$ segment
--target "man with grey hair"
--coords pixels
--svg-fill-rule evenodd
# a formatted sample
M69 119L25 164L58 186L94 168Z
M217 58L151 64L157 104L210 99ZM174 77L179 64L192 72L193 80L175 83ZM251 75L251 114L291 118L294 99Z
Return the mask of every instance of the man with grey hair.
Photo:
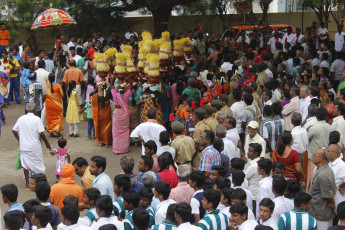
M51 150L51 147L44 133L44 128L40 118L34 115L35 109L35 103L28 103L26 107L28 113L20 117L17 121L12 130L13 134L19 142L20 156L21 162L24 172L26 183L26 189L28 189L29 183L29 179L32 175L36 174L41 173L45 174L45 166L43 160L43 154L40 140L42 139L45 143L47 149Z
M302 117L301 113L295 112L292 114L291 121L292 125L293 123L294 128L292 128L291 133L291 134L293 138L293 143L291 147L293 149L299 153L302 167L303 167L304 157L307 161L307 147L309 143L308 136L306 129L301 127ZM306 169L304 167L305 171L306 173Z
M302 121L303 121L307 118L308 112L308 108L310 104L311 99L309 95L309 87L306 85L302 85L300 89L300 112L302 115Z
M303 125L302 127L307 130L312 126L316 124L317 123L316 112L318 108L318 106L314 104L310 104L308 107L308 117L307 115L305 122L304 120Z
M345 163L342 159L340 155L341 155L341 150L339 146L335 144L330 144L326 149L326 154L329 161L328 165L333 171L335 176L335 180L336 186L337 187L335 197L334 196L335 201L335 205L338 206L338 204L344 201L345 201L345 195L343 191L341 192L339 191L343 190L345 183Z
M171 191L169 198L175 200L176 203L185 202L185 203L190 204L190 200L191 200L194 194L194 189L190 187L188 183L190 172L191 171L190 167L186 164L181 164L177 169L177 174L179 181L178 185L174 188Z
M223 152L220 153L227 156L228 156L230 161L231 161L232 158L240 157L240 156L239 152L236 151L236 147L232 141L230 139L226 138L227 131L226 127L222 124L218 124L216 127L216 137L222 139L224 143L224 148Z
M143 181L144 187L146 187L152 189L153 192L155 185L155 184L157 181L156 173L155 173L152 171L147 171L142 178L142 183ZM155 210L157 206L160 202L159 199L153 196L152 200L151 205Z
M217 120L219 124L223 124L225 119L227 116L225 113L220 111L220 113L219 111L216 117L216 121Z

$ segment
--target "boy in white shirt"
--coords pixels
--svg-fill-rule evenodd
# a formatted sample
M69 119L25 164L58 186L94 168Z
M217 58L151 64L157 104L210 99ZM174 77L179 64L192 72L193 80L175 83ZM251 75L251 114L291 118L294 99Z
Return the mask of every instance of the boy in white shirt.
M22 228L24 224L23 220L25 217L23 212L19 210L13 210L11 211L6 212L3 218L4 218L5 229L10 229L8 230L15 229L24 229Z
M275 206L274 211L272 217L277 224L278 224L279 218L283 213L291 211L294 207L293 201L289 199L284 197L284 194L287 187L287 183L285 178L283 177L274 177L273 180L272 188L273 192L274 193L276 198L272 199L275 204Z
M47 207L42 205L38 205L34 207L34 208L31 220L32 226L35 226L37 229L46 230L46 226L47 226L51 219L52 215L50 208Z
M190 205L186 203L178 203L175 207L174 209L176 221L178 225L178 230L200 230L200 228L194 225L190 224L189 219L190 221L191 215L191 210L192 210Z
M278 226L276 222L272 219L272 215L274 210L275 204L270 198L266 198L262 199L259 205L259 217L258 222L262 225L271 227L274 230L278 230Z
M160 200L160 202L157 206L155 218L155 224L158 225L165 221L166 217L167 210L170 204L174 204L177 202L173 201L175 200L169 199L169 197L171 190L170 184L168 182L160 181L155 184L154 192L154 196Z
M231 214L229 227L232 229L245 230L254 230L255 228L258 224L255 220L249 220L248 217L248 207L244 204L240 202L237 203L230 207L230 210Z
M242 189L240 188L236 188L238 189L234 189L231 194L231 202L232 206L236 204L237 203L241 203L246 204L247 200L246 192ZM249 220L254 220L256 219L252 210L252 209L247 206L248 207L247 218ZM231 212L231 207L230 209L230 214Z

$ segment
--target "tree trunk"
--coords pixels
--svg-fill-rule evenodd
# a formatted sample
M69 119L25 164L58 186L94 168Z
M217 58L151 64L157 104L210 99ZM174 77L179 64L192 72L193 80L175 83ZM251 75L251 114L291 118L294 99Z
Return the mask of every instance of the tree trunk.
M267 18L268 13L267 15L267 13L269 8L269 5L264 5L263 9L262 7L263 15L262 13L262 18L261 18L263 22L266 22Z
M160 7L156 10L152 10L151 12L153 17L154 29L154 37L160 37L162 32L167 31L168 29L168 24L172 9L172 7L166 7L162 6L164 7Z
M28 41L29 46L31 49L33 54L34 53L36 55L38 51L39 48L38 45L35 32L33 31L29 28L28 31L29 36Z

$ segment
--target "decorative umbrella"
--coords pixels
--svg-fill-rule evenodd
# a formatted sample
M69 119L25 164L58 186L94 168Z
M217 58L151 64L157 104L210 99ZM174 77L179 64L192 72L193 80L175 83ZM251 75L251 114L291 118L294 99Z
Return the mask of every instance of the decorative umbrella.
M64 11L59 9L55 9L51 7L51 8L41 13L36 19L33 24L31 28L31 30L41 29L53 27L55 28L58 27L66 26L70 25L77 24L77 23L69 14Z

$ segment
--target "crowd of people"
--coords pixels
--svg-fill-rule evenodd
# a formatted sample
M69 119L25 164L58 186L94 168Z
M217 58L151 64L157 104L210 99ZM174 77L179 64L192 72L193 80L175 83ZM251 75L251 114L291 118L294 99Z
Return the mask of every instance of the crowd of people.
M20 89L24 90L25 115L21 116L13 128L13 134L19 140L20 158L26 181L26 188L35 193L36 197L21 204L17 199L19 190L14 183L1 186L2 199L9 207L3 218L6 229L97 229L156 230L167 229L240 230L345 229L345 83L345 56L343 27L339 27L333 40L322 21L318 29L315 22L303 35L301 29L288 27L286 34L259 27L248 34L241 32L236 38L229 31L224 34L224 42L219 40L213 32L209 37L198 29L169 38L176 48L178 38L187 41L192 48L178 58L172 57L167 65L160 65L159 83L149 71L158 71L151 66L148 73L139 68L140 57L144 36L138 35L131 26L123 38L114 32L105 40L98 31L86 39L71 36L67 45L63 35L58 35L54 48L46 53L41 49L35 58L26 43L18 47L2 47L1 82L9 88L5 99L0 95L1 120L5 123L4 108L11 109L11 100L21 104ZM94 155L89 161L81 157L72 159L66 146L69 138L79 137L78 124L86 118L88 123L88 139L97 139L99 146L111 148L115 155L124 154L120 161L123 172L112 179L105 173L106 158ZM95 57L112 49L121 50L129 46L134 65L138 65L135 75L121 78L117 69L105 72L96 66ZM58 159L56 166L56 184L50 186L46 180L41 141ZM135 161L127 155L131 142L142 145L142 156L137 164L139 175L133 172ZM52 150L44 131L58 138L58 148ZM68 138L61 135L64 116L68 126ZM82 187L74 182L74 173L81 177ZM1 35L7 31L3 23ZM84 210L88 210L84 216L79 215Z

